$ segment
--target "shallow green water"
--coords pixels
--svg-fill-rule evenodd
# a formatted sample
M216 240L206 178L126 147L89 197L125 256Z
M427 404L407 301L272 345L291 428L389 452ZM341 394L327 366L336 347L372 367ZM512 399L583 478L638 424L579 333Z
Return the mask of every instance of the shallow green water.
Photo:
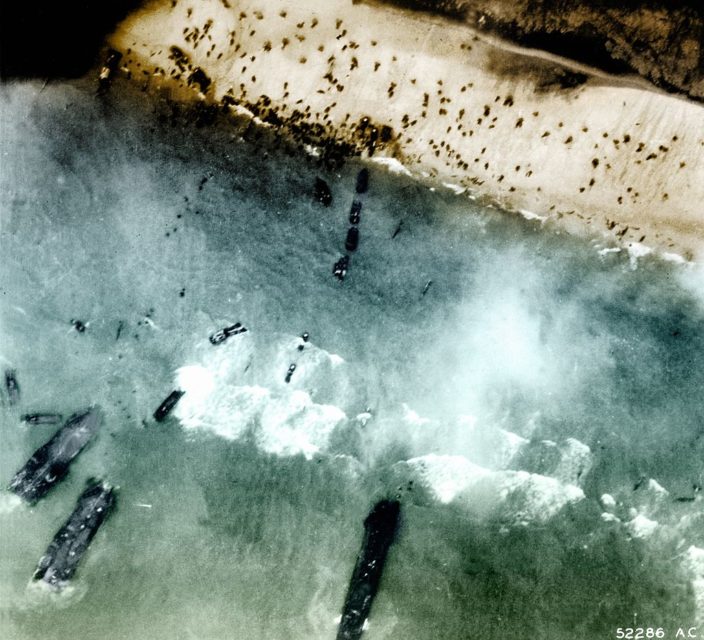
M3 485L54 429L20 424L19 414L40 409L69 413L97 402L107 415L100 436L73 464L69 478L33 508L18 506L7 492L0 494L0 623L4 638L126 638L333 638L368 508L380 497L399 496L403 517L365 637L393 638L613 638L617 628L635 624L674 628L697 624L695 573L686 559L689 547L703 547L701 501L681 502L702 479L703 312L678 267L647 258L635 265L623 254L598 254L598 247L374 169L362 215L360 248L342 285L329 272L342 251L357 165L329 175L305 158L266 148L219 125L198 127L124 88L101 101L82 83L72 85L6 84L0 90L2 109L0 359L18 372L23 402L2 409L1 481ZM118 508L98 533L69 590L53 598L27 586L35 565L89 476L101 476L120 487ZM192 366L214 386L207 394L188 388L181 413L158 425L149 416L176 383L176 369ZM210 332L236 320L250 328L249 334L215 349L206 342ZM312 203L311 190L316 174L331 183L335 202L329 210ZM308 457L280 447L288 436L305 445ZM648 536L636 527L638 513L659 525ZM616 498L611 520L602 518L604 492ZM294 338L310 331L312 346L299 354ZM590 449L581 459L568 448L570 438ZM290 386L282 380L291 361L300 363ZM90 324L82 335L71 328L74 317ZM584 498L564 498L578 484ZM370 421L355 419L370 407ZM646 482L655 478L668 495Z

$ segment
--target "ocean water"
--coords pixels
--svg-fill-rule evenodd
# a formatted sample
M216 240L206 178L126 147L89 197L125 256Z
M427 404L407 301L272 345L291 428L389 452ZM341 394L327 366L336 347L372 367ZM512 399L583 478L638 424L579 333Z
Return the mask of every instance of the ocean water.
M14 473L57 427L25 425L19 415L33 411L71 412L99 403L106 417L98 439L76 459L68 478L31 509L4 489L0 490L0 636L10 639L333 639L368 511L378 498L397 497L403 518L364 637L374 639L612 639L619 627L663 627L672 638L678 627L704 629L704 521L700 491L704 453L704 311L691 268L647 256L639 258L476 203L370 165L371 179L360 222L360 243L344 283L332 278L332 264L342 256L358 161L328 172L310 156L290 153L257 139L257 131L201 122L123 84L101 99L91 81L68 83L7 83L0 86L2 161L0 172L0 363L17 371L22 402L1 407L0 484L5 488ZM56 595L29 583L35 564L67 516L87 478L96 476L119 486L118 507L95 537L70 587ZM151 414L174 387L186 392L169 419L157 424ZM249 331L215 347L207 341L211 332L239 320ZM330 183L334 203L327 209L312 200L315 177ZM88 325L82 334L72 327L75 318Z

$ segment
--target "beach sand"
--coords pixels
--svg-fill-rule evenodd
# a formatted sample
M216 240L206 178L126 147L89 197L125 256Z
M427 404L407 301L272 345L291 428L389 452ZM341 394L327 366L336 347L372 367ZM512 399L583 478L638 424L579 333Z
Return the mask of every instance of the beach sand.
M623 246L638 254L653 250L697 261L704 252L704 107L646 86L640 79L613 78L534 51L523 50L480 36L465 25L403 10L339 0L310 0L302 4L288 0L206 0L196 3L160 0L127 18L109 41L122 54L122 72L152 88L167 87L173 96L227 104L234 110L246 109L314 151L332 137L353 153L394 159L413 174L439 187L445 185L480 201L554 222L559 231L590 234L607 245Z

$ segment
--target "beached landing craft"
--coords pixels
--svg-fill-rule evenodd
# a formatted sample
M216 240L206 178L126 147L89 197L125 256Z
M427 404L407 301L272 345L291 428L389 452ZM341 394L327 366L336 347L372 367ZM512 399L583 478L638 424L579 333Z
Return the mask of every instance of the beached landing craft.
M365 622L369 615L373 601L378 590L388 550L395 537L400 513L400 502L393 500L383 500L376 504L364 521L365 533L361 549L350 582L337 635L337 640L357 640L361 637Z
M75 573L77 566L99 528L115 504L114 489L108 483L91 481L87 489L82 493L72 514L55 536L38 564L33 576L34 580L41 580L55 588L61 588Z
M95 406L82 412L72 415L50 440L36 451L29 460L15 475L10 484L9 489L32 504L43 497L50 489L67 475L71 462L96 434L102 422L102 413L99 407Z

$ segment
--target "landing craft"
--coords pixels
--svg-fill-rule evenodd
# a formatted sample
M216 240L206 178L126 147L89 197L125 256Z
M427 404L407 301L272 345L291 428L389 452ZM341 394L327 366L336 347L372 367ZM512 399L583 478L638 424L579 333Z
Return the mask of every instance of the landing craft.
M25 414L21 416L21 420L27 424L40 425L56 424L60 422L62 418L62 414L50 413L35 413L33 414Z
M230 337L246 332L248 330L240 323L238 322L233 325L224 328L216 332L209 336L209 341L214 345L222 343Z
M88 325L88 323L84 323L83 321L76 319L72 319L71 322L72 326L74 327L76 331L80 333L84 333Z
M16 371L14 369L5 371L5 387L7 394L9 405L12 406L18 404L20 397L20 390L16 375Z
M154 419L158 422L162 422L170 413L181 398L185 393L185 391L179 390L173 390L159 406L153 414Z
M326 182L320 178L316 178L314 188L314 199L325 207L329 207L332 203L332 194L330 188Z
M305 332L301 335L300 339L301 341L297 347L298 351L303 351L305 346L309 341L309 332Z
M65 477L73 460L96 434L102 422L102 413L99 407L91 407L83 412L72 415L50 440L36 451L25 465L16 474L12 480L9 489L30 503L34 503L45 495L51 488Z
M359 171L357 176L356 185L356 191L359 195L367 192L369 183L369 174L368 169L364 168Z
M357 227L351 226L348 231L346 237L345 246L346 250L351 252L356 250L358 246L359 240L359 231Z
M357 640L361 638L365 622L369 615L373 601L378 590L388 550L395 537L400 513L400 502L393 500L382 500L374 506L364 522L365 532L360 552L350 581L336 640Z
M37 566L32 579L41 580L58 590L75 574L77 566L99 528L114 506L116 500L113 487L104 482L91 482L87 489L82 493L71 516L56 534Z
M352 202L349 217L349 223L355 225L359 224L361 217L362 203L356 200Z
M344 255L341 259L336 262L333 266L333 274L338 280L343 281L346 276L349 265L349 257Z

